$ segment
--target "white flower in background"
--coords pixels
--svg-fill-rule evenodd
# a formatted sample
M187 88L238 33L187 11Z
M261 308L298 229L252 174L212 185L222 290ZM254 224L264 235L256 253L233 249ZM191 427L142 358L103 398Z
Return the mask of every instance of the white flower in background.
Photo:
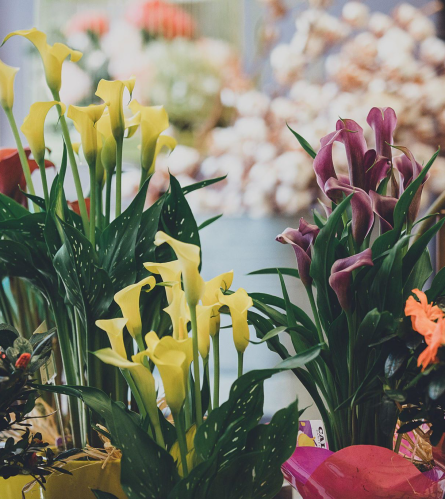
M429 37L423 41L420 45L420 57L425 63L430 64L436 66L445 64L445 42L436 37Z
M80 69L78 65L67 60L62 67L62 75L63 85L60 91L60 97L62 102L67 105L78 103L90 95L90 93L92 82L89 75L81 69Z
M428 18L424 16L419 16L414 19L409 23L408 30L412 37L418 42L423 40L434 35L436 30L433 22Z
M256 117L261 117L265 115L269 109L270 99L268 96L261 92L256 90L252 90L242 94L238 98L236 104L237 109L240 114L247 117L251 116Z
M348 24L354 28L364 28L368 22L369 16L369 7L363 3L356 1L351 1L346 3L343 7L342 12L342 19Z
M389 16L380 12L375 12L370 15L368 26L369 31L375 35L375 36L380 37L384 35L394 24L393 19Z
M413 21L418 17L423 15L419 10L412 5L408 3L402 3L395 8L394 14L394 18L397 23L401 26L406 28Z
M258 117L242 117L236 121L235 126L235 131L239 134L241 138L246 139L248 138L260 142L266 140L268 131L267 129L267 125L263 119Z
M199 163L200 159L200 153L194 148L178 144L168 157L165 162L172 175L177 176L181 174L192 173L197 167Z

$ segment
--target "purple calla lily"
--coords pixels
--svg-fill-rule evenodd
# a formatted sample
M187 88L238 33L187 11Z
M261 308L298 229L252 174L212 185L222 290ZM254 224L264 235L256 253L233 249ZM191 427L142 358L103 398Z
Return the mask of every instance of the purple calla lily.
M382 234L394 228L394 209L396 205L398 200L395 198L381 195L374 191L370 191L369 195L371 199L372 205L374 212L379 216L380 222L381 234Z
M391 146L393 143L393 134L397 124L397 118L393 109L388 107L386 108L381 108L373 107L369 113L367 118L367 122L374 131L375 135L376 147L377 155L385 157L390 161L392 160L392 150Z
M329 279L329 284L336 294L340 304L343 310L347 311L350 309L352 301L351 284L353 271L364 266L373 266L372 257L372 250L369 248L358 254L342 259L337 260L333 265L331 271L331 275Z
M313 282L310 273L310 271L312 246L320 230L316 225L309 224L301 217L299 224L299 228L297 229L288 228L276 237L276 241L285 244L291 244L295 252L297 261L297 265L301 280L306 288Z

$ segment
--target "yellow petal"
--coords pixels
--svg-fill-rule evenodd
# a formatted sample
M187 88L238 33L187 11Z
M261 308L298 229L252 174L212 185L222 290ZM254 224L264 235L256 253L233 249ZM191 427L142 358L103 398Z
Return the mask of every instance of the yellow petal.
M144 263L144 267L150 272L154 274L160 274L163 282L181 282L181 269L180 264L178 260L175 261L164 263ZM170 304L173 299L173 293L171 287L165 287L168 303Z
M117 293L114 297L114 299L121 309L123 315L128 321L126 326L130 334L135 338L142 333L142 322L140 312L140 303L139 305L141 290L145 286L149 286L150 291L155 287L156 283L155 277L151 276L146 278L135 284L128 286Z
M80 151L81 143L79 142L74 142L72 143L73 151L77 154L75 155L79 155Z
M164 310L171 318L173 329L173 339L182 340L188 337L187 325L190 320L190 313L187 305L184 291L181 288L180 284L176 284L171 288L172 300L169 306L164 309Z
M203 305L211 305L218 302L219 293L221 288L226 291L231 287L233 280L233 270L217 276L209 281L205 282L205 289L204 293L202 297L202 301Z
M125 136L126 138L130 138L135 134L138 129L140 125L140 117L141 119L140 113L138 113L129 118L125 118L125 128L127 132Z
M0 105L6 110L12 109L14 101L14 82L16 74L19 70L19 68L12 67L4 63L0 59Z
M57 43L52 46L48 44L46 34L34 28L27 30L21 30L15 31L7 35L2 43L4 43L11 37L16 35L25 37L32 42L39 52L43 62L46 79L48 86L54 95L58 95L61 87L61 77L62 65L66 58L70 57L71 61L76 62L82 57L82 53L71 49L62 43Z
M249 329L247 319L247 313L249 308L253 306L253 303L251 298L244 289L239 288L236 292L230 295L224 295L220 290L219 295L219 300L220 304L225 305L229 307L232 320L233 334L234 343L237 351L243 353L247 347L249 342Z
M135 79L133 76L131 79L123 81L117 80L116 81L100 80L96 93L97 96L107 103L109 111L112 133L117 142L123 139L125 131L125 120L123 110L123 94L125 87L128 89L131 95L133 91L135 83Z
M116 141L114 137L112 132L110 116L107 109L103 114L99 120L96 125L97 130L102 139L102 144L101 159L104 169L109 173L113 172L116 165Z
M190 471L194 468L196 455L194 445L194 441L196 433L196 426L195 424L186 432L186 441L188 453L186 458L187 462L188 470ZM177 464L178 472L182 478L183 475L182 464L180 450L178 441L176 441L171 448L169 452Z
M96 326L103 330L107 333L111 346L112 350L116 352L120 356L125 359L127 359L126 349L125 349L123 337L123 330L127 323L127 318L116 318L114 319L104 320L100 320L96 321Z
M25 135L35 160L39 163L44 160L45 152L44 127L46 117L49 111L53 106L58 105L61 107L61 114L65 114L65 105L56 101L52 101L48 102L37 102L31 105L30 112L25 118L21 128L22 133Z
M205 359L208 357L210 349L210 338L211 318L213 309L213 305L207 306L197 305L197 319L198 341L198 346L199 352L203 359Z
M198 303L204 291L204 282L199 272L200 256L200 248L192 244L181 242L161 231L158 231L155 237L155 245L158 246L164 243L169 244L174 251L180 264L181 271L183 280L187 303L190 308L195 307Z
M189 370L193 355L192 339L181 340L176 340L171 337L163 337L160 341L155 332L150 332L145 337L147 349L143 354L148 355L158 369L162 379L167 403L173 414L178 414L182 407L186 396Z
M101 117L106 106L106 104L101 105L93 105L85 107L69 106L67 115L74 123L81 136L82 147L85 158L90 168L96 167L96 160L98 149L97 133L96 124Z

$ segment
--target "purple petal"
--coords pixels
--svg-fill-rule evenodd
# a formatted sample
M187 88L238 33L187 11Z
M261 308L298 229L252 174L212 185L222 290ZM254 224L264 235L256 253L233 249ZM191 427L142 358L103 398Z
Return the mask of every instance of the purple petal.
M388 107L386 108L381 108L373 107L369 113L367 118L367 122L374 131L375 135L376 147L377 154L392 160L392 150L391 146L393 143L393 134L397 124L397 118L393 109Z
M327 182L325 188L326 194L334 201L339 201L342 194L349 195L354 192L354 194L351 200L352 218L352 234L354 239L358 245L362 244L365 238L371 230L374 222L374 215L370 197L363 190L352 187L350 185L342 183L339 180L330 178Z
M351 185L361 189L365 189L365 181L364 158L367 148L366 142L363 134L363 130L355 121L348 119L344 120L339 120L336 127L338 132L343 129L344 133L338 136L336 140L343 143L345 147L349 168L349 176Z
M365 190L368 194L371 190L375 191L377 189L378 185L382 179L386 177L391 166L389 161L386 157L382 157L378 156L374 150L368 150L365 154L364 160L365 180Z
M332 177L337 178L333 162L332 153L333 144L343 132L341 131L338 131L331 133L321 139L321 148L314 160L313 166L319 187L323 190L328 179Z
M331 271L331 275L329 279L329 283L331 287L335 292L341 306L345 310L349 310L352 300L351 286L352 276L352 272L357 269L364 266L373 266L372 257L372 250L369 248L358 254L342 259L337 260L333 265Z
M379 216L381 232L382 234L394 228L394 209L396 204L398 200L395 198L381 195L374 191L370 191L369 194L374 212Z

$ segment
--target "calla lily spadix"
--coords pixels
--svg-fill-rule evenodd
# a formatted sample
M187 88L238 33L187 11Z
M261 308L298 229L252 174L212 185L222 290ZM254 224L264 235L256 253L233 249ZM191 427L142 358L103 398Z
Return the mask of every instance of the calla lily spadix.
M117 81L100 80L96 93L97 96L107 103L108 107L112 132L116 141L122 141L125 131L125 119L123 111L123 97L124 89L127 88L131 96L135 83L135 78L133 77L124 81L115 80Z
M116 319L100 320L96 321L96 326L103 330L107 333L110 343L112 350L116 353L123 358L127 358L126 350L124 345L123 336L123 331L128 321L126 318L114 318Z
M167 403L171 410L174 416L178 415L184 403L186 397L189 375L189 370L193 357L192 339L180 340L176 340L169 336L159 339L156 333L152 331L145 336L145 339L147 347L146 351L135 356L136 360L139 356L148 355L158 369L162 379Z
M6 64L0 60L0 104L4 110L10 110L13 108L14 98L14 82L16 74L19 70L19 68L12 67Z
M67 115L74 123L76 128L80 134L83 152L86 160L91 169L96 167L96 158L98 150L98 134L96 124L100 119L107 104L102 104L100 105L93 105L85 107L73 106L69 106Z
M43 62L46 80L49 87L54 96L58 96L61 86L61 75L63 63L69 56L72 62L76 62L80 60L82 56L81 52L72 49L61 43L56 43L52 46L48 44L46 34L34 28L27 30L21 30L15 31L7 35L3 41L2 45L10 38L17 35L24 37L34 44L40 55Z
M170 149L174 149L176 142L173 138L166 136L161 136L161 133L169 127L169 121L167 112L163 106L142 106L137 100L133 100L128 106L139 119L141 130L141 167L146 171L148 175L154 173L154 168L156 156L162 147L166 146Z
M65 104L55 101L50 101L48 102L37 102L32 104L29 113L25 118L23 123L20 129L25 136L35 160L38 164L44 161L45 151L44 126L47 115L51 108L56 105L61 106L61 113L65 114Z
M247 319L247 313L249 308L253 306L253 302L251 298L244 289L239 288L236 292L230 295L224 295L220 290L219 295L219 303L228 306L230 310L230 314L232 319L233 337L236 349L240 353L244 353L249 343L249 329Z
M168 307L163 310L170 316L173 328L173 338L177 340L185 340L188 336L187 325L190 320L190 312L186 302L185 294L181 287L180 283L173 285L170 291L172 294L172 299ZM165 287L167 292L169 287Z
M151 263L153 262L144 263L144 267L150 272L154 274L160 274L163 282L181 282L181 267L178 259L177 260L165 263ZM173 297L173 292L172 287L165 286L168 303L171 304Z
M179 262L182 275L187 303L191 309L196 306L204 292L204 282L199 272L200 256L200 248L192 244L182 242L168 235L161 230L156 233L154 244L157 246L167 243L171 246L175 253Z
M154 277L150 276L133 285L130 285L118 292L114 297L114 299L121 309L124 318L127 318L128 321L126 325L131 336L137 340L142 336L142 323L140 311L140 295L143 287L148 286L150 291L155 287L156 281Z

